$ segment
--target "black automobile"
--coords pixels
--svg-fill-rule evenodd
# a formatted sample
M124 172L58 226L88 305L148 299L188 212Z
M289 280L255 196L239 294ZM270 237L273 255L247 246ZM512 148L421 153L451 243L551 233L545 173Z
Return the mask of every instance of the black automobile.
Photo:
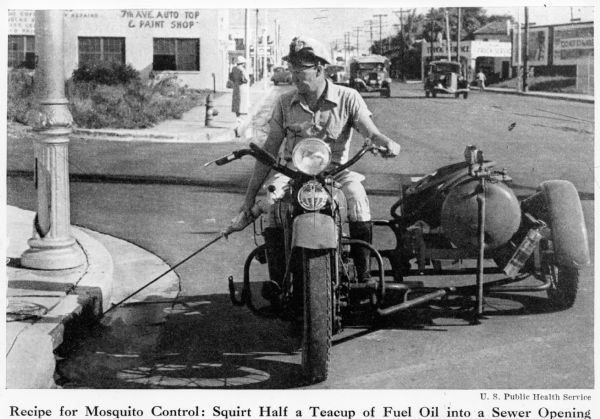
M468 97L469 89L468 82L461 74L459 62L445 61L433 61L427 65L426 76L424 83L425 97L436 97L438 93L452 94L457 98L462 94L465 99Z
M380 96L389 98L391 94L391 79L389 75L389 68L390 64L389 60L385 57L377 55L355 57L350 64L350 78L349 82L351 87L361 92L380 92Z

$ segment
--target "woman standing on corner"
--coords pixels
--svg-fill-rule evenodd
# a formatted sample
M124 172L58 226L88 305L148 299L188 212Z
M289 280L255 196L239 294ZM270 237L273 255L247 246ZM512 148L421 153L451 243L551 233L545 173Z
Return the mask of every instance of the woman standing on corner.
M236 65L232 70L230 77L230 79L233 85L232 104L232 112L236 113L237 121L237 125L235 129L236 138L241 135L241 129L248 114L249 104L249 77L246 68L246 59L242 55L237 57Z

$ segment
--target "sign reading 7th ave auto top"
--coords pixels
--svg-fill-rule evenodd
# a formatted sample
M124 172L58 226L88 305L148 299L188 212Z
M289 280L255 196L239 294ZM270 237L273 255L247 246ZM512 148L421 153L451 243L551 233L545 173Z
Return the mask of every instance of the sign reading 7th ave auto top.
M194 27L200 15L200 11L196 10L135 10L121 10L120 14L122 18L128 19L128 28L153 28L190 29Z

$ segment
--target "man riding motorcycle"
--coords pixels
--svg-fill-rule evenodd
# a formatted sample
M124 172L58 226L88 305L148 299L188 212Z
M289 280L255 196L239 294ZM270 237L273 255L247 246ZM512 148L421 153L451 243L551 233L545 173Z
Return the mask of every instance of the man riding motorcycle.
M312 137L325 141L331 148L333 166L345 163L348 159L353 128L377 145L384 148L383 157L396 157L400 151L400 145L381 133L371 119L371 113L360 94L353 89L336 85L325 78L324 66L329 63L327 49L316 40L306 37L295 37L290 44L289 54L282 59L288 61L295 89L280 96L275 105L269 124L270 129L263 149L274 156L278 156L281 162L289 167L294 167L291 156L295 145L302 139ZM264 182L267 189L268 224L263 233L271 280L281 284L285 270L283 231L274 226L273 201L282 196L289 178L278 173L265 183L270 171L269 167L257 161L248 186L241 212L223 233L227 234L244 229L256 215L255 199ZM346 169L335 177L347 199L350 238L372 243L372 225L368 198L362 183L364 176ZM370 250L354 244L351 250L359 281L370 281ZM277 297L265 286L262 295L273 302Z

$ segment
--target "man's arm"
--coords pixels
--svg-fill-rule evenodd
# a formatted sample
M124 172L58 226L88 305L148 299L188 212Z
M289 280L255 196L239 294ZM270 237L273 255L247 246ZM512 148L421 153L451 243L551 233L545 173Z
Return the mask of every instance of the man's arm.
M269 132L266 141L262 148L273 156L276 157L285 136L285 132L283 126L283 111L281 101L278 101L275 106L269 122ZM267 177L271 169L270 167L258 161L256 161L252 175L248 185L244 201L241 210L245 212L249 212L255 202L256 197Z
M241 209L242 211L249 212L255 202L256 197L267 177L271 169L270 167L258 161L256 161L247 189L244 202ZM264 150L276 157L284 137L279 135L276 131L275 133L271 130L263 147Z
M384 147L388 150L384 157L394 157L398 155L401 149L400 145L385 135L381 133L372 120L368 113L364 112L360 112L354 122L354 126L358 130L360 134L369 139L376 145Z

